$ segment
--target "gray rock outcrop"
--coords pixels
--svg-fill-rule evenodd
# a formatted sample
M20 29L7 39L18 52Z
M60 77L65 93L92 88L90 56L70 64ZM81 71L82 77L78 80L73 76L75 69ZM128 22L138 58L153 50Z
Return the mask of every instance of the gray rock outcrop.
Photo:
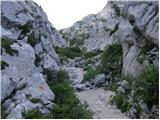
M1 63L2 63L1 67L2 75L0 80L1 82L1 98L2 110L6 114L5 118L23 118L22 113L25 110L30 110L35 108L39 108L41 112L45 114L49 112L49 108L51 108L55 97L53 92L50 89L46 82L46 80L43 74L43 70L48 69L55 70L59 70L61 64L58 56L54 50L54 47L58 46L61 47L66 47L66 42L62 37L55 29L49 21L48 22L47 16L43 10L35 3L31 1L1 1L1 33L2 46L1 51Z
M123 51L123 71L122 69L124 75L129 75L136 76L147 63L147 61L154 64L158 65L158 58L159 58L158 54L153 57L149 57L149 61L148 59L149 54L147 53L153 50L151 49L158 49L154 52L158 53L159 45L159 21L158 23L159 18L158 16L159 12L158 1L148 1L144 2L130 1L109 1L102 11L97 14L90 15L75 23L71 27L64 29L60 31L65 39L69 42L71 46L77 45L84 49L88 51L92 51L96 49L104 50L110 45L116 43L121 44Z

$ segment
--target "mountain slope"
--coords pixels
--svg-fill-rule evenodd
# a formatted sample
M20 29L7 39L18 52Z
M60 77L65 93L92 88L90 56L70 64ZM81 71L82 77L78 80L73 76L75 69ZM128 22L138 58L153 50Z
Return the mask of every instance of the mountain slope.
M2 1L1 16L2 23L1 26L2 33L1 36L1 46L2 44L1 53L1 69L2 73L1 84L2 88L1 89L1 97L2 111L5 111L5 117L10 118L23 118L21 113L25 110L29 110L37 107L44 113L48 113L49 108L52 106L54 98L55 98L54 94L47 85L46 80L43 74L44 70L59 70L61 64L58 56L55 52L53 47L57 46L61 47L65 47L66 43L64 39L61 36L55 29L48 20L47 16L44 12L41 7L39 7L36 3L29 1L18 1L14 2L8 1Z

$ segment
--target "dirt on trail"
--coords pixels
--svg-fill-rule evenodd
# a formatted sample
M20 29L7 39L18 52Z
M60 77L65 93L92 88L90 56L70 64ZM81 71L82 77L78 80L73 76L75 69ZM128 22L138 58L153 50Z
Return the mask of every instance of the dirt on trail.
M76 93L82 103L84 103L84 101L87 103L89 108L94 114L93 118L96 119L130 119L127 116L118 109L117 110L116 106L112 105L109 103L110 99L110 96L115 94L111 91L106 91L102 88L97 88L95 89L87 90L79 92Z

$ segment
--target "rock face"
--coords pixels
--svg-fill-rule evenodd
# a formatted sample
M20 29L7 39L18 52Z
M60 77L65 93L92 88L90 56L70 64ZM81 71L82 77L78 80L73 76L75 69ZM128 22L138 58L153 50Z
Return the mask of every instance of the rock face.
M103 82L104 84L106 80L105 75L106 74L101 73L103 74L100 74L96 75L93 81L95 86L99 86L103 84Z
M21 113L25 110L30 110L38 107L42 113L47 113L49 109L52 105L54 100L54 94L47 85L45 77L43 75L43 70L49 69L54 70L59 70L60 66L60 61L58 56L54 50L54 46L64 47L66 46L66 42L50 23L47 18L47 16L44 12L41 7L40 7L35 3L31 1L18 1L14 2L8 1L2 1L1 12L1 23L2 21L1 28L2 32L1 37L2 42L1 55L1 68L2 72L1 81L1 100L3 111L6 115L4 116L7 118L23 118Z
M88 51L92 51L96 49L104 50L110 45L116 43L121 44L123 51L123 74L128 75L136 76L141 70L143 66L147 65L148 62L158 65L158 58L159 58L158 54L159 35L158 37L159 29L159 21L158 23L159 18L158 16L159 12L158 1L141 2L131 1L133 2L128 1L124 1L118 2L109 1L102 11L97 14L92 14L73 24L70 28L64 29L60 31L63 35L65 39L69 41L70 45L76 46L77 44ZM155 52L149 55L150 51L153 51L154 48ZM153 55L155 57L149 57Z
M70 45L74 45L73 43L80 45L86 49L88 51L92 51L98 49L104 50L108 45L118 42L117 39L117 33L112 33L116 28L117 30L118 19L113 15L114 11L112 10L110 5L107 4L105 8L101 12L97 14L93 14L88 16L84 18L80 21L76 22L72 27L65 29L61 30L61 33L65 36L63 37L70 40ZM80 42L75 42L75 40L79 41Z

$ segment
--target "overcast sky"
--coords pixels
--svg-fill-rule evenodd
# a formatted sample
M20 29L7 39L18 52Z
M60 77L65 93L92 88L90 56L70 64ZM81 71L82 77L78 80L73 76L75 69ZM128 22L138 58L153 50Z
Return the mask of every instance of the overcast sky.
M35 2L43 8L43 9L46 13L50 22L51 22L56 29L60 29L65 28L70 26L75 22L82 19L84 17L90 14L94 14L97 13L103 9L107 2L107 0L32 0Z

